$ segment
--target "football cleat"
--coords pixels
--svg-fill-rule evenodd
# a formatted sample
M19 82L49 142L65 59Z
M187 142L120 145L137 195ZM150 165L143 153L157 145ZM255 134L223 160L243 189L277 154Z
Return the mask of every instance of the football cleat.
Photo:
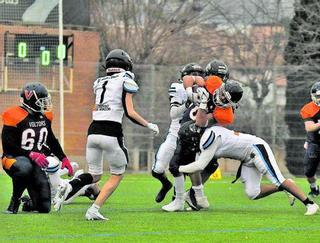
M161 208L165 211L170 212L179 211L183 211L184 209L184 201L182 200L175 199L175 200L166 205L165 205Z
M192 210L197 211L201 210L200 209L197 204L197 203L194 193L194 191L191 187L191 189L186 192L185 191L184 197L185 201L189 206Z
M315 187L317 188L311 188L310 186L310 192L307 194L312 197L317 197L320 193L319 186Z
M206 196L202 196L204 197L196 197L197 204L198 208L203 209L208 209L210 205L208 201Z
M5 212L5 213L10 214L17 214L17 213L19 209L20 203L21 205L21 200L19 199L15 199L12 197L9 205L6 211Z
M99 212L97 209L93 209L91 206L87 211L85 215L85 218L88 220L109 220L109 219L105 217L100 213Z
M157 195L155 199L156 202L159 203L163 201L165 197L168 192L172 187L172 183L168 181L167 183L163 184L162 188L161 189Z
M307 216L316 214L319 209L319 206L315 203L311 204L307 204L306 206L307 210L305 214L303 215L307 215Z
M54 208L56 211L60 211L64 202L66 199L68 195L72 190L72 186L67 182L63 182L65 183L59 185L57 191L54 201L55 202L54 207Z

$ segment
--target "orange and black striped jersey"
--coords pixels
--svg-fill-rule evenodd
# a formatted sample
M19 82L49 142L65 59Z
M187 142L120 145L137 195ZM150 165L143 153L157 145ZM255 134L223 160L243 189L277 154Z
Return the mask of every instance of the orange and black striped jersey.
M43 144L47 144L51 150L52 153L56 155L59 159L63 159L65 155L59 143L53 133L51 126L52 116L52 112L47 112L44 114L35 112L31 114L24 108L19 106L15 106L7 109L3 112L2 117L4 125L2 131L2 140L3 152L5 156L10 156L14 157L21 156L28 156L31 151L41 152L42 146Z
M315 104L316 103L312 102L312 101L304 105L300 111L300 115L303 120L306 121L312 121L315 123L316 123L320 122L320 107ZM320 130L312 132L307 132L307 141L315 143L320 144Z

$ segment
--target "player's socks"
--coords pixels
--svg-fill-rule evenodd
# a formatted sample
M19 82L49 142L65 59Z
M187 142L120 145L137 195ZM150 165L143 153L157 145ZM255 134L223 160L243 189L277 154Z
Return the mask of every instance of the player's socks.
M66 199L66 200L75 194L83 187L87 185L92 184L93 180L93 178L91 174L87 173L83 173L69 182L69 183L72 187L72 190L68 195Z
M314 204L315 203L308 198L303 201L304 205L310 204Z
M185 180L183 175L176 177L174 177L174 185L176 194L175 195L175 200L183 200L184 198L185 182Z
M155 199L155 201L159 203L159 202L163 201L168 191L172 188L172 184L168 179L165 174L166 173L157 173L153 171L152 172L152 176L159 180L162 184L162 188L161 189L157 195Z
M195 193L195 197L197 198L200 197L204 197L203 185L202 184L197 186L192 186L192 190L193 189Z

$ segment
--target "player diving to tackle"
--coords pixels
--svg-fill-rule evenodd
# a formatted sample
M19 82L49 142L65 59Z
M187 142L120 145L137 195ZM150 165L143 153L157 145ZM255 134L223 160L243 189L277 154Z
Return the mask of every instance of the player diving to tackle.
M204 70L199 64L195 63L189 63L184 66L181 71L181 76L178 82L173 82L169 88L170 110L170 114L171 122L168 134L164 142L160 146L155 156L152 168L152 176L157 179L161 182L162 186L155 199L156 202L162 202L165 197L167 193L172 187L172 183L168 179L164 171L168 168L169 163L173 156L175 150L178 137L178 132L180 127L180 123L184 113L189 106L193 98L192 91L190 96L189 94L189 99L186 91L184 87L183 80L185 76L192 76L191 78L195 80L204 77Z
M184 165L174 168L183 173L191 173L203 170L213 157L217 159L222 158L228 158L242 161L241 174L241 178L244 185L246 194L250 199L255 200L265 197L276 192L285 190L301 201L306 207L305 215L313 215L318 211L319 206L307 197L292 180L284 178L279 169L272 151L268 144L262 139L252 135L236 132L220 126L213 126L206 129L200 140L200 148L201 152L198 158L193 162L187 165ZM273 183L264 185L260 184L263 174Z
M63 185L59 188L56 199L55 209L60 210L63 203L67 198L79 192L82 187L99 181L103 173L103 152L109 164L111 175L105 183L93 205L86 211L85 218L88 220L107 220L98 210L111 195L115 191L122 179L128 163L128 157L127 150L124 144L122 125L123 115L126 114L128 118L137 124L147 128L157 135L159 132L158 126L147 121L136 112L133 105L133 96L138 90L138 86L134 80L134 75L132 72L133 65L130 56L124 51L120 49L115 49L108 53L105 63L106 76L97 79L94 83L93 88L95 96L95 109L92 114L93 120L89 127L88 132L86 152L86 159L88 163L88 173L81 174L78 177Z

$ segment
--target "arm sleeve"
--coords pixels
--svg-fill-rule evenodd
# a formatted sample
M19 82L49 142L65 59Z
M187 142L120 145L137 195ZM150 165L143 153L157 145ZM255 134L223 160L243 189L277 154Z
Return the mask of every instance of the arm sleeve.
M126 95L129 94L125 91L124 90L123 100L122 100L124 112L127 118L134 123L141 126L145 127L144 125L140 123L132 117L129 114L127 109L126 102L125 103Z
M201 141L200 145L201 153L197 160L187 165L181 166L179 168L179 172L186 173L192 173L197 171L201 171L207 166L214 156L216 151L218 147L221 143L221 137L219 136L215 138L215 136L212 130L210 134L205 134L208 136L205 136L206 140L205 142L201 137Z
M170 117L171 119L175 119L181 117L187 108L186 109L185 102L182 97L181 90L177 84L178 83L172 83L168 91L170 99Z
M21 141L19 141L20 133L18 128L10 126L5 125L3 126L2 135L2 140L3 150L4 154L9 155L20 155L28 157L30 151L26 150L21 148L20 143L21 145Z
M187 108L186 108L185 104L183 104L179 106L171 106L170 113L170 118L173 119L179 118L182 117L183 113L185 112Z
M52 130L51 125L48 130L47 144L49 147L51 151L60 161L64 158L66 157L65 153L64 153L62 148L60 144L54 134Z

